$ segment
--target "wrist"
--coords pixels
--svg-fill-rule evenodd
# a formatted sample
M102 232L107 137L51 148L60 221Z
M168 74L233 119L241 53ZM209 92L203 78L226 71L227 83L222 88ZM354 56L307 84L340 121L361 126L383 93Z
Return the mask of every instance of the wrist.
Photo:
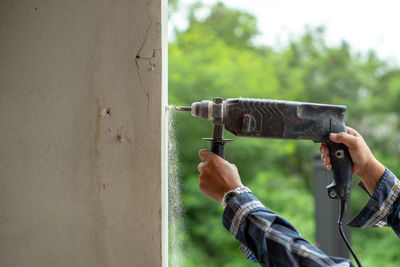
M252 191L247 187L242 185L242 186L237 187L224 193L224 195L222 199L221 204L223 206L224 210L226 206L231 199L235 196L239 194L245 193L247 192L251 193Z
M384 174L386 169L384 165L374 158L371 161L363 166L358 173L358 175L364 184L370 194L372 195L376 188L379 184Z

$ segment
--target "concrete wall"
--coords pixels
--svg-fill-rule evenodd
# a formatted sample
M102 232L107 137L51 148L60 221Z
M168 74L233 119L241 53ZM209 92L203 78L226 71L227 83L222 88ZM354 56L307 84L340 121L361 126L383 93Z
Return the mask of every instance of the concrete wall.
M27 1L1 0L0 5L0 233L0 266L161 266L162 258L162 200L162 117L166 96L162 89L161 61L162 53L161 0L76 0L54 1L45 0Z

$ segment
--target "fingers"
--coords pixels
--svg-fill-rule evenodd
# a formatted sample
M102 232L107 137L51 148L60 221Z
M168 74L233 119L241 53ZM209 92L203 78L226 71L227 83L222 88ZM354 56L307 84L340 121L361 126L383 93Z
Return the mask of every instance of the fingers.
M203 173L203 167L207 164L208 160L212 154L211 152L206 149L201 149L198 153L199 156L202 161L202 162L199 163L197 168L201 176Z
M329 150L326 144L322 143L321 142L320 149L321 155L321 159L323 162L324 166L327 170L331 170L332 168L332 166L330 162L329 151Z
M331 169L332 171L332 165L330 164L325 164L324 166L326 170L330 171Z
M324 166L327 170L331 170L332 168L332 166L330 160L329 152L325 152L327 153L321 154L321 159L323 162Z
M361 137L361 135L354 129L350 127L346 126L347 133L354 136Z
M203 172L203 167L207 164L205 162L201 162L198 164L198 168L197 168L200 174L200 176Z
M325 143L321 143L319 149L321 153L321 154L326 152L328 149L326 144Z
M199 156L202 161L207 161L205 160L209 159L209 157L213 155L213 153L206 149L201 149L198 153Z
M324 157L321 154L321 160L323 161L324 167L325 169L330 170L332 169L332 166L330 162L330 159L329 155Z
M328 157L329 159L329 150L326 144L322 143L321 143L320 147L321 159Z
M214 165L214 160L218 161L220 158L215 154L206 149L202 149L198 152L200 159L203 161L198 164L198 171L200 172L200 176L204 171L204 167L211 164L212 165Z
M330 133L329 137L331 141L332 141L336 143L342 143L346 145L349 148L355 147L358 143L359 141L359 137L348 133L341 132L339 133Z

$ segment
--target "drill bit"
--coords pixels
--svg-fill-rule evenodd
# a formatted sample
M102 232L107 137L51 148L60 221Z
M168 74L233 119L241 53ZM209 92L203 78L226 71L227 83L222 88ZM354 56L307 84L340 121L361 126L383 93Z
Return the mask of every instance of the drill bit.
M181 111L187 111L191 112L192 108L189 106L176 106L175 105L174 110Z

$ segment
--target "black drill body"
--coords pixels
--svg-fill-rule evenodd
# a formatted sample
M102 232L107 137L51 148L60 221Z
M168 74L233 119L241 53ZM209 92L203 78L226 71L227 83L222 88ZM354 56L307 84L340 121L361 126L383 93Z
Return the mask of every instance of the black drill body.
M227 130L238 136L271 138L292 139L304 139L319 142L326 141L330 132L336 132L345 131L344 120L344 113L347 107L329 105L284 101L253 99L229 99L225 101L224 120L224 125Z

